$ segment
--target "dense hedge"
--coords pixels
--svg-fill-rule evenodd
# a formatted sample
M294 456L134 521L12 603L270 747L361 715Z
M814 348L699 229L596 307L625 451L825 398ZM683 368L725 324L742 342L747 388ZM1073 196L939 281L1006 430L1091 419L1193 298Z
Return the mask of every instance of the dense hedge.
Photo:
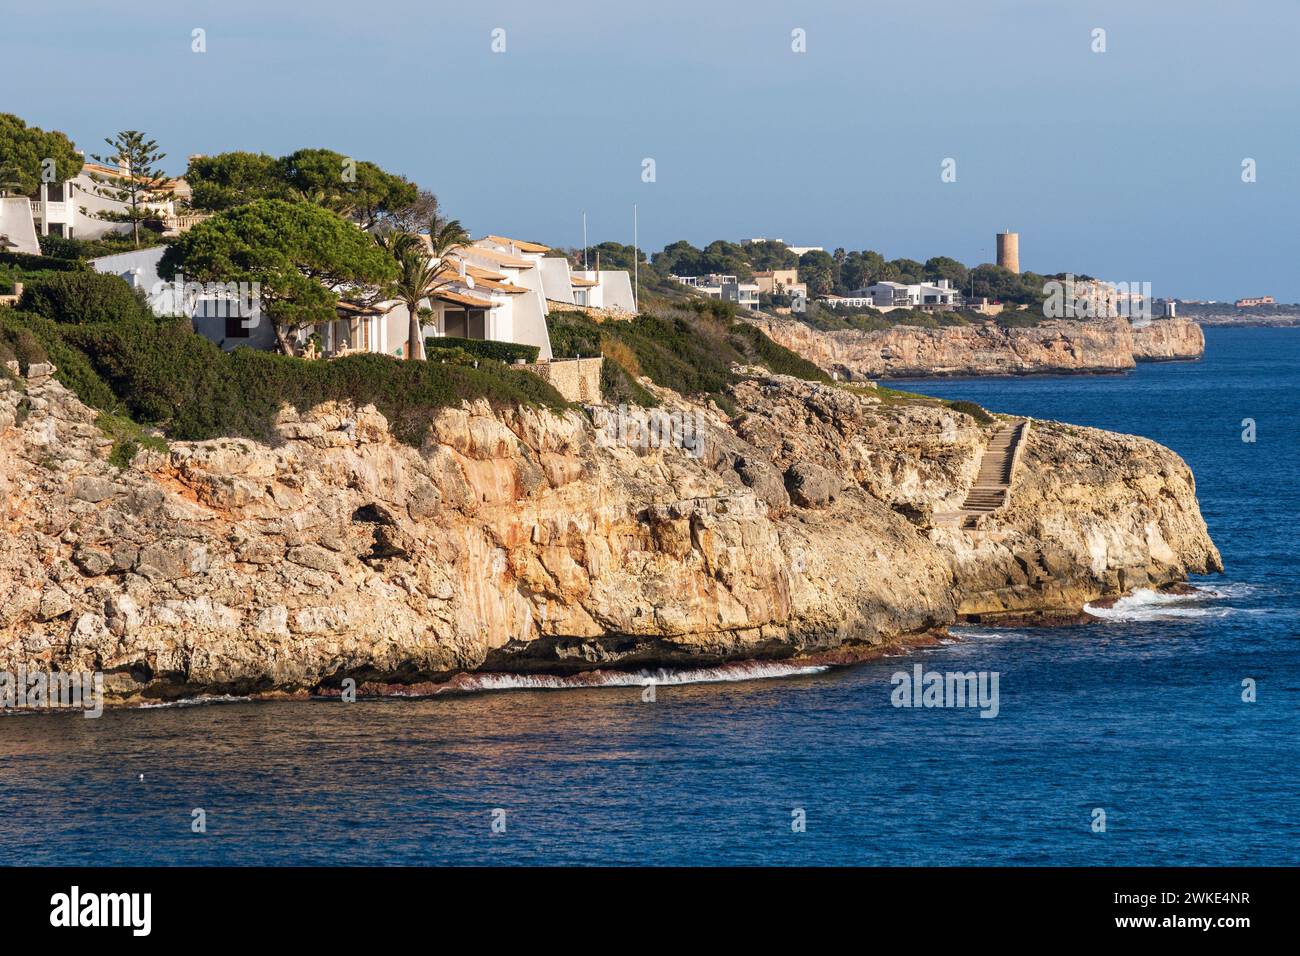
M475 356L493 359L509 364L520 358L528 363L536 362L540 350L538 346L488 340L444 336L425 338L426 354L432 357L432 350L459 349Z
M143 298L120 277L91 271L50 274L27 283L19 303L21 310L62 323L77 324L125 321L149 317L151 313Z
M7 252L0 252L0 265L8 265L15 266L24 271L35 271L68 272L89 270L87 264L76 259L68 259L23 253Z
M4 340L17 359L24 373L30 365L48 361L54 364L60 381L75 392L87 404L98 409L112 411L120 409L122 404L114 393L97 373L85 354L65 341L61 334L59 325L45 318L25 314L6 308L0 308L0 340Z
M561 409L569 406L551 386L532 373L458 350L443 350L444 362L405 361L385 355L361 354L323 362L247 349L225 352L192 331L187 320L153 318L79 325L62 324L14 310L0 310L2 337L24 366L47 357L58 367L58 378L91 406L109 412L127 414L134 422L161 427L171 439L197 440L228 436L273 440L275 416L285 402L301 410L329 400L374 404L388 419L396 438L417 445L424 440L432 410L481 397L502 404L532 404Z
M69 260L98 258L137 250L131 231L122 233L110 232L97 239L68 238L53 234L38 236L39 245L44 256ZM146 247L165 243L163 237L144 227L140 232L141 247Z

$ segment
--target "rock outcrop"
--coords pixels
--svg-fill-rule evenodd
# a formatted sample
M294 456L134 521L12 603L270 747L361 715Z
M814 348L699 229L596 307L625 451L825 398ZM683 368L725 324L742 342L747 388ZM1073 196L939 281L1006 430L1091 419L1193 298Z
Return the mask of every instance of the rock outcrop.
M846 380L898 377L965 375L1011 375L1055 372L1102 373L1132 369L1136 361L1198 359L1204 352L1204 337L1198 325L1188 319L1163 319L1135 328L1124 318L1083 321L1054 320L1023 328L1005 328L993 322L936 328L899 325L882 331L843 330L821 331L799 321L787 319L752 319L769 337Z
M704 415L704 441L694 448L606 446L584 414L473 404L438 412L422 449L399 444L376 409L329 405L281 415L274 447L240 439L172 444L166 453L144 449L119 470L91 411L42 368L21 382L0 374L0 651L0 669L103 670L112 699L171 698L199 693L306 692L356 680L412 684L477 670L574 672L595 667L710 663L741 658L785 658L875 645L951 623L960 615L1067 608L1141 584L1159 585L1220 566L1196 505L1191 473L1174 453L1143 439L1035 422L1027 478L1005 511L984 517L977 532L931 527L928 516L962 502L991 429L938 403L883 401L856 387L817 385L780 377L747 380L735 388L736 417L728 420L664 394L668 407Z
M1188 318L1158 319L1141 324L1134 324L1132 328L1133 354L1136 361L1143 362L1196 360L1204 356L1205 346L1204 332L1198 323Z

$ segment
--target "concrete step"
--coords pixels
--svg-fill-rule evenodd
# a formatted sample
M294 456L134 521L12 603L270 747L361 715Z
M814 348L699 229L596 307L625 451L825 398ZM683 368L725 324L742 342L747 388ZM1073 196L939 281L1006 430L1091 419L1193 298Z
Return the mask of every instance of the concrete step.
M977 515L990 513L1003 507L1008 501L1014 452L1023 434L1023 422L1017 422L1000 429L990 440L983 451L975 482L969 490L960 511L960 527L973 529Z

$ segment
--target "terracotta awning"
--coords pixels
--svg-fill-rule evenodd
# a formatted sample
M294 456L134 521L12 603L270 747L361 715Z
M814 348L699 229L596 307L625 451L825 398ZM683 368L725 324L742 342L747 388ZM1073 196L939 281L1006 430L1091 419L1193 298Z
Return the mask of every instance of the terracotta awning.
M536 243L512 239L495 235L489 235L484 237L482 241L486 241L508 246L512 245L522 252L535 253L544 253L550 251L551 247Z
M493 305L491 301L473 295L452 290L444 289L434 294L433 298L443 301L475 308L491 309Z

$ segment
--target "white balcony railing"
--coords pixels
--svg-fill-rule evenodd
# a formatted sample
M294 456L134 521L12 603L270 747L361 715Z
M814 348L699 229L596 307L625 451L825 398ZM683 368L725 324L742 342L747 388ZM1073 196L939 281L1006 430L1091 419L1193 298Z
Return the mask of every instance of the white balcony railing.
M48 212L51 221L69 222L72 211L70 202L64 201L50 201L45 204L45 208ZM42 203L38 200L31 200L32 214L37 219L42 218Z

